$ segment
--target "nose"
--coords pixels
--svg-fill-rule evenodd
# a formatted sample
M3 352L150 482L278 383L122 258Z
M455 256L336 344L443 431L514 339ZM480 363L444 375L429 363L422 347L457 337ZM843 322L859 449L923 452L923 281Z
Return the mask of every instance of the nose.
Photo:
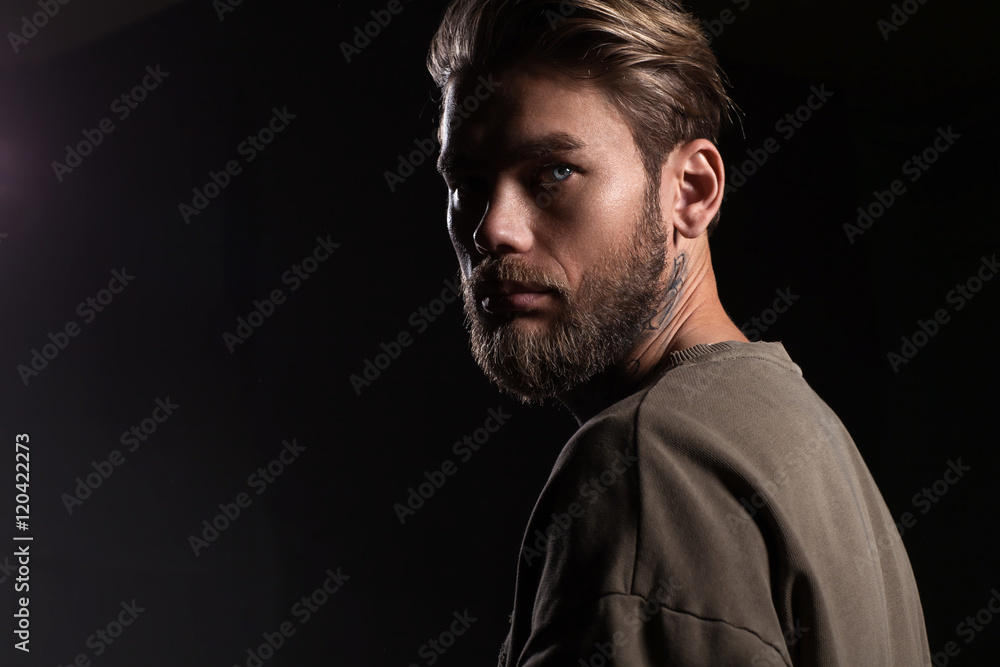
M502 255L527 252L532 246L531 211L528 200L517 183L501 180L494 185L484 211L473 233L473 243L479 254L497 257Z

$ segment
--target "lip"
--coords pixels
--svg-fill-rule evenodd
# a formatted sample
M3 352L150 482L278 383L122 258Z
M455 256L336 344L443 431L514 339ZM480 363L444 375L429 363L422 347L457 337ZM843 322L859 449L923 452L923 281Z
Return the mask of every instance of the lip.
M493 313L525 312L537 309L548 299L552 298L555 291L539 284L508 281L488 285L483 291L480 297L480 301L485 311Z

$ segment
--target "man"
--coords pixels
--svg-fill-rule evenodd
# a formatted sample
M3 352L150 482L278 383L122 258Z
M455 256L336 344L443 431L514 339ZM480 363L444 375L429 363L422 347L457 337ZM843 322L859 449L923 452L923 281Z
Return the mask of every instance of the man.
M930 665L930 657L915 578L889 511L848 433L826 404L812 391L780 343L750 343L726 315L717 294L707 237L718 220L724 185L724 164L714 142L730 105L715 59L696 21L672 0L456 0L446 13L429 51L428 68L443 93L439 168L449 186L448 227L460 264L473 353L486 374L503 390L528 402L557 397L582 425L560 454L532 513L521 550L511 627L500 656L500 666L613 665Z

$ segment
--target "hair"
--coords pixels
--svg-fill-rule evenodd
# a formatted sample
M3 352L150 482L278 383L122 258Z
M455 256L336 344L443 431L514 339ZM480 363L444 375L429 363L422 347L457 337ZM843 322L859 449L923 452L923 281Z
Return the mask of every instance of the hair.
M595 84L620 113L630 129L650 181L658 184L661 165L675 147L701 137L717 143L720 129L730 121L734 106L725 89L726 81L699 21L674 0L456 0L446 10L428 51L427 68L440 91L466 75L492 73L526 65L544 65L565 76ZM709 236L719 222L718 214L707 228Z

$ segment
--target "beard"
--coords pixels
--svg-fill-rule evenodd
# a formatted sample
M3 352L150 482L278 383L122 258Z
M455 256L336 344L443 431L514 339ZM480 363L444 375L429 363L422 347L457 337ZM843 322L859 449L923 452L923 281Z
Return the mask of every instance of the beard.
M595 266L586 270L576 290L536 269L505 256L485 259L462 281L465 313L473 356L487 377L502 391L526 403L538 403L576 390L599 374L625 362L659 307L673 278L664 279L667 237L662 227L657 184L648 180L643 210L627 242L606 252ZM519 315L492 315L483 311L476 296L485 284L500 281L513 281L539 284L552 291L561 306L551 322L533 330L517 322Z

